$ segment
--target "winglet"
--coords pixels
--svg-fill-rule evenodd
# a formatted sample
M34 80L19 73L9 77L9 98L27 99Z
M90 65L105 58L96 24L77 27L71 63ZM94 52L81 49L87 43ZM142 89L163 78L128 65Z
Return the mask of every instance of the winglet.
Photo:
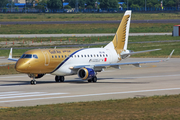
M9 59L12 59L12 49L11 47L9 55Z
M165 61L168 61L171 57L174 52L174 48L168 57Z

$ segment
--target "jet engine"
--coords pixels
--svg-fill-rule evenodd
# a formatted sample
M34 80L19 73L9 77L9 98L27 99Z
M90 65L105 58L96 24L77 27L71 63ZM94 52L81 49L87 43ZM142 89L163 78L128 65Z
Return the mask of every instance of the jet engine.
M93 69L89 68L82 68L78 70L78 73L77 73L80 78L84 80L89 79L91 79L96 76L96 75Z

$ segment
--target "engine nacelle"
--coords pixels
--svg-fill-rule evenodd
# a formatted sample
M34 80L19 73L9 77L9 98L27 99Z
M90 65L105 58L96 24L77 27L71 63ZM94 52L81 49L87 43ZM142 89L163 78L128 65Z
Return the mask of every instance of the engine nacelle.
M96 77L96 75L93 69L89 68L82 68L78 70L78 73L77 73L80 78L84 80L93 78L95 75Z

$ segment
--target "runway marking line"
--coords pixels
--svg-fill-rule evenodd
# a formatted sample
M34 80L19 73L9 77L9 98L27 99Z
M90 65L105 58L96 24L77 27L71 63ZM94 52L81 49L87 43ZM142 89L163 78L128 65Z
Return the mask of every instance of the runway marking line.
M180 90L180 88L167 88L165 89L158 89L146 90L132 91L117 92L108 93L104 93L90 94L79 95L65 96L50 97L40 98L36 98L26 99L12 100L0 101L0 103L13 102L28 101L37 100L54 99L67 98L82 97L97 96L104 95L108 95L123 94L136 93L151 92L160 91L175 90Z
M161 77L169 77L176 76L180 76L180 74L176 74L174 75L168 75L156 76L148 76L136 77L126 77L129 78L148 78Z
M0 77L0 79L3 78L13 78L22 77L26 77L24 76L14 76L10 77Z
M18 93L22 91L13 91L11 92L0 92L0 96L2 94L8 94L11 93L9 94L14 93Z
M60 95L69 94L67 93L51 93L41 94L37 93L39 94L34 94L30 93L33 95L28 95L16 96L12 96L0 97L0 99L6 99L19 98L29 97L33 97L40 96L38 97L43 96L49 96L56 95Z
M9 94L5 93L7 94L3 94L1 95L0 93L0 100L2 96L11 96L22 95L35 94L41 94L45 92L34 92L22 93L18 93L20 92L16 93L12 94L12 93Z

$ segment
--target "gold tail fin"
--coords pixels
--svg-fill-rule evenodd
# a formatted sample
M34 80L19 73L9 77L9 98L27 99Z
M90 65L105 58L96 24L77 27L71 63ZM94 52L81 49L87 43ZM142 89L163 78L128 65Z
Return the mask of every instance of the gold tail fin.
M114 48L116 50L117 54L120 54L122 51L127 49L127 45L129 32L130 21L131 15L131 11L127 11L124 16L120 24L116 33L112 42L113 42Z

